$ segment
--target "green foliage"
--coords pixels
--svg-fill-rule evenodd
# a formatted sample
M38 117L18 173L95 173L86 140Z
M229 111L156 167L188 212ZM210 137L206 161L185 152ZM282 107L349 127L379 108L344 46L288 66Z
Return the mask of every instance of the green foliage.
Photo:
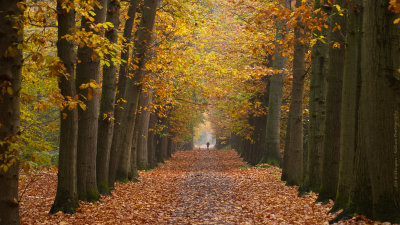
M275 159L274 159L269 158L264 161L266 162L265 163L273 166L280 167L280 166L279 162ZM264 160L262 159L261 161L263 162Z
M267 168L271 167L271 164L257 164L256 167L261 168Z
M93 190L88 190L87 193L87 201L90 202L94 203L96 202L100 199L100 195L97 189Z
M245 164L240 168L242 169L246 169L254 167L253 166L249 164L245 163L247 164Z
M224 146L220 149L218 150L231 150L232 149L231 145L226 145Z
M137 167L138 171L139 170L147 171L150 170L146 165L138 164Z
M110 193L110 189L108 183L109 182L101 181L97 181L98 186L99 190L102 190L102 193Z
M129 179L125 178L121 179L119 179L117 180L121 183L129 183L130 182Z

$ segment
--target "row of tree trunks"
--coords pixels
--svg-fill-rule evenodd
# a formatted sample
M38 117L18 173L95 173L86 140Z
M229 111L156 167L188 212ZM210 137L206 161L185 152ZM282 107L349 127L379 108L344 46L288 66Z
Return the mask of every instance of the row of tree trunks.
M8 91L0 93L0 159L0 164L8 164L7 169L0 169L0 224L9 225L20 224L19 216L18 189L18 174L19 164L17 161L17 152L10 147L12 143L16 142L19 134L20 116L20 101L21 79L21 72L23 61L22 51L17 49L17 45L23 42L23 15L23 11L19 5L24 1L16 0L2 1L0 5L0 27L2 28L0 32L0 88ZM7 159L4 157L7 152L11 157ZM13 50L13 54L7 52L11 49Z
M376 220L395 222L400 222L400 193L398 185L400 171L399 164L399 140L400 83L397 69L400 65L400 25L393 22L397 16L388 10L389 6L388 1L382 0L350 1L335 1L341 6L332 11L330 19L330 29L328 37L328 43L336 45L340 44L340 48L328 47L329 56L326 61L324 44L318 42L313 46L312 57L311 90L310 95L310 123L308 161L307 173L304 177L303 187L316 191L320 191L319 200L335 199L334 211L345 209L335 220L355 213L363 214ZM319 136L321 129L317 121L323 121L324 115L324 101L323 95L325 62L328 62L327 76L328 90L326 100L326 110L327 114L324 126L325 133ZM341 8L346 8L346 2L348 6L347 16L340 16L336 9ZM321 161L321 136L324 142ZM340 30L332 28L340 26ZM316 7L321 3L317 1Z
M266 143L266 128L267 118L268 114L255 117L249 117L249 124L255 128L252 135L252 140L247 140L239 135L238 135L233 132L232 131L230 140L231 148L236 150L241 157L246 161L253 165L264 162L273 163L273 161L267 161L268 156L268 152L265 151ZM271 78L270 76L266 76L262 79L265 86L264 92L259 94L253 101L259 101L264 108L268 108L269 104L269 98ZM273 61L271 55L268 55L265 60L264 64L268 67L272 66Z
M77 93L86 105L86 110L70 109L67 104L61 111L60 164L58 179L57 197L51 210L52 214L59 211L73 213L78 206L78 198L85 201L95 201L99 199L99 190L104 194L109 194L117 174L120 179L129 179L133 180L137 178L136 155L136 144L132 145L132 140L139 140L139 134L146 137L145 142L141 141L141 145L148 145L147 134L138 129L133 134L140 87L137 83L141 81L147 52L151 38L152 29L155 20L156 10L159 5L159 0L146 1L143 7L141 22L136 33L135 50L131 61L139 67L134 70L130 70L126 63L122 63L118 83L118 90L116 94L116 67L112 60L113 55L106 55L105 59L111 64L103 67L102 92L101 108L99 105L99 93L93 85L86 88L79 88L79 94L75 90L83 85L100 83L100 59L90 47L84 46L78 48L78 56L79 62L74 73L75 59L74 44L63 38L66 34L71 34L75 25L75 14L73 1L57 1L58 13L59 39L57 44L59 56L66 68L65 75L60 76L59 84L62 94L66 97L75 97ZM120 14L120 1L116 0L99 1L103 7L94 7L94 23L103 23L107 17L107 21L115 25L106 31L106 38L112 43L116 43L118 39L119 20ZM129 58L129 49L128 45L132 40L132 32L139 1L131 1L128 12L129 18L125 24L124 39L126 46L120 57L126 62ZM142 131L148 132L150 113L146 111L147 119L139 120L144 122ZM89 19L83 17L81 28L91 32ZM128 110L123 110L122 99L127 96ZM133 79L128 79L128 73L134 73ZM172 142L169 147L170 153L174 150ZM157 119L151 125L154 129ZM157 148L153 147L154 151L154 160ZM157 138L152 138L154 144ZM149 154L146 148L145 155ZM101 32L95 34L102 36ZM115 140L120 141L115 145ZM148 95L147 99L152 96Z
M119 156L120 150L118 149L116 144L119 136L115 134L119 134L120 130L121 115L125 105L123 100L125 92L126 81L128 78L129 73L129 69L128 65L130 52L129 44L132 40L132 34L137 10L140 0L131 0L128 10L128 17L129 17L125 23L123 36L124 40L124 47L121 53L121 58L122 62L120 66L117 88L115 107L114 114L114 130L112 139L112 143L110 151L110 155L108 173L108 185L110 189L114 189L114 185Z
M266 126L265 126L267 118L264 114L260 116L254 117L254 116L249 119L249 124L254 125L254 130L252 136L251 135L252 140L242 140L233 134L232 135L234 142L231 141L231 147L236 149L241 155L245 161L252 165L255 165L262 162L264 151L265 144ZM264 93L257 97L257 101L261 101L263 106L267 107L268 103L269 93L267 88ZM265 79L268 80L264 82L268 83L270 79ZM240 146L240 142L244 143ZM238 139L237 141L234 139Z
M156 10L159 4L159 0L144 1L142 17L141 21L135 36L135 43L132 62L135 66L132 79L128 79L126 82L124 98L127 102L125 108L121 114L120 122L122 121L119 126L118 132L114 132L114 137L116 134L116 140L114 144L113 142L114 148L121 152L116 154L119 159L118 167L115 174L110 175L110 180L112 178L123 181L129 180L128 179L130 159L131 157L132 139L134 132L136 114L141 88L139 84L143 77L143 68L145 64L146 54L151 42L152 32L154 25ZM113 183L113 180L108 181Z
M399 188L400 164L400 134L400 84L398 70L400 66L400 24L394 22L397 15L389 11L389 2L384 0L349 0L337 0L334 5L327 5L325 1L315 0L315 8L329 15L329 29L316 31L318 37L327 35L327 40L318 40L312 50L311 86L310 95L310 123L308 151L302 150L302 126L301 112L304 72L304 46L297 42L294 51L294 78L285 149L282 179L287 180L289 184L301 184L301 190L312 190L320 193L318 199L324 201L331 199L336 200L333 210L345 209L341 216L350 212L364 214L374 219L393 222L400 222L400 193ZM271 78L265 154L267 162L271 154L270 149L279 149L279 125L280 117L277 102L280 87L279 74ZM231 145L251 164L257 164L256 150L250 141L232 134ZM284 68L284 59L276 55L274 62L274 69ZM283 25L277 24L277 38L284 33L280 29ZM255 125L256 118L250 118L250 124ZM299 38L299 32L295 28L295 37ZM304 166L300 165L304 160L308 164ZM296 6L300 5L302 1L296 1ZM324 16L316 14L317 19ZM271 119L276 126L271 125ZM307 160L302 159L304 154ZM303 169L306 173L302 174Z

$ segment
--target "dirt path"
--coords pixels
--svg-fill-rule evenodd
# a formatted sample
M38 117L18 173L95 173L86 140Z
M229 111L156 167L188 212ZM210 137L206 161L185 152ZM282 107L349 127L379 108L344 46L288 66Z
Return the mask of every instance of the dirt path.
M172 159L161 165L157 169L149 171L140 171L140 182L136 183L117 184L112 196L103 196L102 201L94 204L88 203L81 203L81 207L75 215L67 215L60 213L49 216L48 211L54 198L56 174L47 172L42 174L41 178L29 187L21 203L21 219L23 224L323 224L334 216L326 214L330 207L314 203L317 196L297 197L297 192L295 188L286 186L280 180L280 169L273 167L264 168L248 167L234 151L195 150L175 153Z
M194 152L196 160L190 166L186 174L183 176L178 193L180 203L175 211L175 215L171 220L172 223L184 223L189 220L191 223L208 224L232 224L234 221L234 214L240 213L240 209L235 207L235 200L238 196L234 191L237 187L234 179L225 175L226 171L241 165L236 164L228 165L224 164L228 159L221 160L221 155L216 151L211 151L203 150ZM233 157L233 162L237 157Z

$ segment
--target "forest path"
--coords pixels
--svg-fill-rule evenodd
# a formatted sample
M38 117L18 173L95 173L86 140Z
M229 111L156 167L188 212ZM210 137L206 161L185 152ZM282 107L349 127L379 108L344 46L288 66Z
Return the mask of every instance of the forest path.
M193 224L234 224L236 216L241 213L241 208L235 205L238 196L235 190L237 187L235 180L231 177L227 176L228 171L233 169L240 168L243 164L236 154L225 154L228 152L202 150L192 151L193 161L189 161L187 173L183 175L179 190L177 194L180 203L174 212L174 216L170 219L172 223L184 223L188 221Z
M40 179L30 185L21 201L21 208L20 212L22 224L158 224L323 224L335 216L327 214L331 205L323 205L314 203L317 195L313 194L302 197L297 197L297 191L295 187L287 187L280 179L281 173L279 168L273 167L260 168L256 167L248 167L234 150L219 151L213 150L193 150L176 152L167 162L150 171L139 171L140 177L138 183L117 183L112 196L102 196L102 202L93 203L80 203L81 207L74 216L58 213L51 216L48 212L54 199L57 179L55 172L39 172Z

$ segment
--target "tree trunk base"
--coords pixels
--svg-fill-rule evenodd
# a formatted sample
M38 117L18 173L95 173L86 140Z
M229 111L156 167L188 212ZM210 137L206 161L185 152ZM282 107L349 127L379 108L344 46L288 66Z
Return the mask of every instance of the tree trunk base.
M60 198L56 199L56 200L52 206L49 213L52 214L62 211L61 212L68 214L73 214L75 213L77 208L79 208L78 200L77 197L63 197L65 198Z
M108 182L102 181L98 181L98 189L99 193L103 195L110 196L112 195L110 189L109 185L108 187Z
M350 208L344 210L333 219L329 221L329 225L330 224L338 223L340 220L345 220L350 219L352 218L354 214L354 210Z

